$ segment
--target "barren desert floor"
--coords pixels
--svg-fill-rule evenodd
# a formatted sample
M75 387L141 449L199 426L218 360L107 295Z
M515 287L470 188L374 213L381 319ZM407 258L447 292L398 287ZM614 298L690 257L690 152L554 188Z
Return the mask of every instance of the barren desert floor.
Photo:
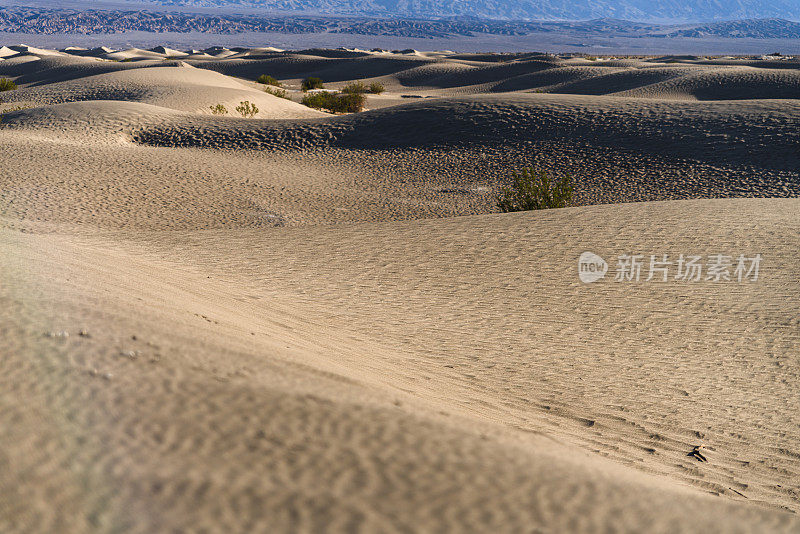
M669 57L609 58L340 50L211 49L188 53L171 50L56 50L0 46L0 75L19 86L0 97L0 532L800 532L800 162L800 62L734 58ZM585 250L614 262L621 254L762 256L758 280L638 281L579 281L577 260ZM574 208L497 214L495 192L523 165L572 175L576 191ZM355 80L383 83L387 92L368 96L366 112L335 116L300 105L300 80L317 75L333 90ZM264 73L281 80L290 98L277 98L253 81ZM260 108L255 118L241 118L232 110L245 100ZM218 103L231 113L212 115Z

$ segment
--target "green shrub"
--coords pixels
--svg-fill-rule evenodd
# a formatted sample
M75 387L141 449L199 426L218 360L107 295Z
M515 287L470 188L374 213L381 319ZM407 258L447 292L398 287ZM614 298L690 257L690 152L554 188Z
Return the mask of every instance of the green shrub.
M302 81L301 87L303 91L308 91L314 89L323 89L324 87L323 80L319 78L313 77L308 77Z
M256 82L261 84L273 86L278 87L282 87L282 83L273 77L268 75L262 75L257 78Z
M227 108L223 105L222 104L218 104L214 106L210 106L210 107L212 114L217 115L223 115L228 113L228 112Z
M369 87L370 94L371 93L376 94L380 94L384 92L385 91L385 87L381 83L377 82L372 82Z
M303 105L317 109L324 109L334 113L352 113L362 111L367 98L362 94L320 92L305 96L301 102Z
M277 97L285 99L290 99L286 90L285 89L267 86L265 89L265 92Z
M255 116L259 111L257 107L253 104L248 101L243 101L235 108L237 112L241 114L245 118L251 118Z
M351 94L363 94L367 92L367 86L363 82L360 81L356 82L352 82L342 88L341 91L342 93Z
M13 90L17 89L17 85L11 80L7 78L0 78L0 92Z
M573 188L569 174L565 174L559 178L551 180L546 170L537 171L532 168L526 168L519 172L512 172L512 185L508 188L502 188L497 198L497 204L501 212L512 212L566 207L570 204L573 194Z

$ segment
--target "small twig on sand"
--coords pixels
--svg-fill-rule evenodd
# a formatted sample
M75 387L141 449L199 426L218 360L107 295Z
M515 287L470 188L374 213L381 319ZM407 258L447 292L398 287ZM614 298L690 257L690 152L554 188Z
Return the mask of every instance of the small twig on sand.
M702 445L696 445L691 452L688 453L687 456L693 457L699 461L704 462L708 462L707 458L703 455L701 451L706 448Z
M742 493L734 489L729 487L728 489L729 489L735 493L747 499L748 497Z

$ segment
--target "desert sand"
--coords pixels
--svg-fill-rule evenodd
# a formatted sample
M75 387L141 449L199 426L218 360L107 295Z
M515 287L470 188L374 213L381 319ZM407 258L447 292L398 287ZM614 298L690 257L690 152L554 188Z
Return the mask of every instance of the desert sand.
M0 49L0 76L14 79L19 89L0 93L0 371L0 532L800 532L800 291L800 171L800 64L735 58L596 58L405 51L233 49L177 50L45 49L12 45ZM762 254L762 276L754 282L580 282L576 258L588 249L610 260L620 254ZM572 174L576 189L574 208L497 214L495 192L523 164ZM370 96L362 113L334 116L300 105L300 80L319 75L334 90L353 80L384 83L386 93ZM254 79L265 73L282 80L290 99L268 95ZM239 118L232 109L245 99L260 108L255 118ZM231 111L225 116L210 113L217 103ZM706 462L689 455L699 445Z

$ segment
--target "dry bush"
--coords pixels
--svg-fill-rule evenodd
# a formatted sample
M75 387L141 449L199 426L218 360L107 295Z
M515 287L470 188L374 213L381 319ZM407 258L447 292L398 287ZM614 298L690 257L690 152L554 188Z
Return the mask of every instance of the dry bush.
M11 80L7 78L0 78L0 92L13 90L17 89L17 85Z
M501 212L512 212L567 207L570 203L574 192L570 175L565 174L552 180L545 170L537 171L532 168L526 168L519 172L513 172L511 187L502 188L497 198L497 204Z
M352 113L362 111L367 98L362 94L320 92L304 96L301 103L309 107L317 109L323 109L335 113Z
M273 77L269 75L262 75L257 78L257 83L278 87L282 87L282 83Z
M322 79L315 77L308 77L302 81L301 87L303 91L308 91L314 89L324 89L324 84Z
M228 112L227 108L223 105L222 104L218 104L214 106L210 106L210 107L212 114L217 115L223 115L228 113Z
M343 87L341 90L342 93L351 94L362 94L366 93L368 89L366 85L360 81L352 82Z
M290 99L286 90L281 88L267 86L265 89L265 92L277 97L285 99Z
M235 108L237 112L241 114L242 117L247 118L251 118L255 116L259 111L259 110L255 105L248 101L243 101Z

